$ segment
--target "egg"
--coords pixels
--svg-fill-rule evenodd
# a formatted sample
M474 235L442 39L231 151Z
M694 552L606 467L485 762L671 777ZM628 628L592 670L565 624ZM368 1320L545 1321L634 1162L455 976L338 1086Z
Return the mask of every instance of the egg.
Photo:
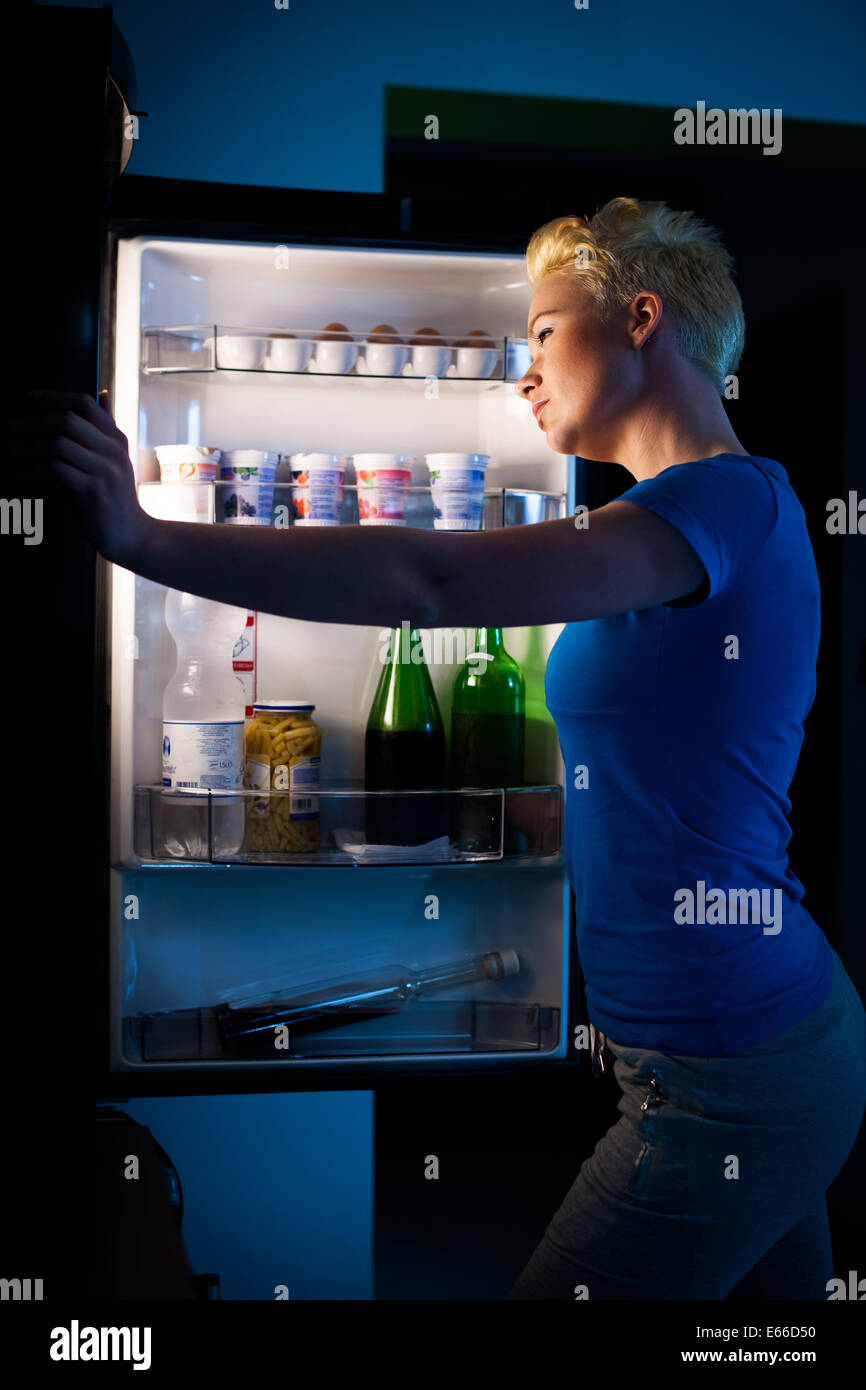
M435 344L443 344L444 340L436 328L425 327L418 330L416 335L410 341L412 345L423 346L431 346Z
M345 324L338 322L333 322L325 326L324 330L314 335L317 340L330 341L345 341L349 342L353 341L350 332Z
M496 343L489 336L485 330L471 330L467 337L458 343L459 347L486 349L495 349Z
M270 339L295 339L296 335L290 332L273 332L268 335Z
M386 324L379 324L373 328L368 336L368 342L373 343L402 343L404 340L397 335L397 331L392 325Z

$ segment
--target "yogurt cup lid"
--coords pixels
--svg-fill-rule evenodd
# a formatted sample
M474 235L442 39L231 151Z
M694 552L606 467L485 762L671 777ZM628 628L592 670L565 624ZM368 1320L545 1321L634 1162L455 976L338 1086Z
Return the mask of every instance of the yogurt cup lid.
M451 452L430 453L424 456L428 465L439 468L470 469L484 469L488 465L490 456L481 454L463 454Z
M249 460L258 459L268 463L278 460L279 456L277 451L241 449L223 450L221 461L224 463L241 459Z
M417 455L391 454L380 452L360 452L349 456L355 461L361 460L365 469L379 468L383 469L402 468L415 462ZM372 462L374 460L382 460L378 463Z
M222 452L219 448L207 446L197 446L189 444L168 445L153 446L158 458L161 454L168 459L182 458L186 456L193 456L215 461L219 459Z
M329 470L345 467L345 456L313 452L299 452L280 456L294 467L319 468Z

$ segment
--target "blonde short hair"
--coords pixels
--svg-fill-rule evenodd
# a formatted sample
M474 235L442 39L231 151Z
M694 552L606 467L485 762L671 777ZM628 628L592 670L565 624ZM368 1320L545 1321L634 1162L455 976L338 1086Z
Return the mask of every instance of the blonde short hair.
M563 216L546 223L533 234L526 251L527 272L533 290L552 273L570 268L588 288L605 318L629 304L642 290L658 293L674 327L676 343L682 355L709 374L721 395L725 394L726 376L738 368L745 340L745 323L741 299L731 277L733 262L717 231L690 212L673 211L664 202L644 202L622 197L610 201L588 220L577 216Z

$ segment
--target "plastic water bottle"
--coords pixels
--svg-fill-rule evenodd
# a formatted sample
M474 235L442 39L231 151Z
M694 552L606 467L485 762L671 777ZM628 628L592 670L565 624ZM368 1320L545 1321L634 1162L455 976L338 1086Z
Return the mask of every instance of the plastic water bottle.
M245 818L244 798L224 794L243 789L245 760L244 720L246 697L243 685L232 669L232 651L246 628L247 610L171 589L165 595L165 621L178 649L177 669L165 688L163 707L163 752L162 841L166 853L175 858L210 859L212 849L215 857L237 854L243 846Z

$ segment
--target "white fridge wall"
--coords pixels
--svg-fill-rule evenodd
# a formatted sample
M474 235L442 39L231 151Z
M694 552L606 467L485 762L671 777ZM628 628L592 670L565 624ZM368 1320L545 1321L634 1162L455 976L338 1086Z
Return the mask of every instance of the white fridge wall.
M127 244L141 259L141 327L212 322L273 329L324 328L328 321L341 320L351 332L365 332L386 321L398 331L410 334L431 326L447 337L480 328L494 336L526 336L526 312L531 297L523 257L490 254L270 245L138 237Z
M311 451L349 455L365 451L414 455L412 484L425 486L430 479L423 455L435 452L479 452L490 456L485 485L565 492L567 458L548 449L527 403L516 396L513 382L476 383L445 378L429 384L400 377L379 379L265 372L221 371L142 377L139 422L138 480L142 482L159 480L154 446L179 442L230 449L243 448L276 450L282 454ZM354 469L348 465L345 482L355 483Z
M551 452L512 385L442 381L431 391L424 383L228 372L148 376L139 371L141 328L211 323L273 330L319 328L336 319L360 333L383 321L408 334L429 325L452 337L480 327L495 337L524 337L530 293L522 258L289 247L287 269L275 269L275 247L139 240L119 244L115 412L142 482L157 478L153 445L190 442L220 447L348 453L377 450L417 455L415 482L426 482L423 453L441 450L490 453L489 485L566 492L568 460ZM478 998L540 1001L566 1009L567 897L562 866L472 865L437 869L256 867L135 869L131 813L134 785L161 781L161 694L175 667L176 651L164 623L164 588L114 567L112 659L112 857L120 871L116 883L115 988L119 1015L212 1004L221 990L286 972L299 984L390 963L419 967L503 947L519 950L522 968L518 978L478 987ZM380 629L342 624L319 624L259 614L257 699L309 698L323 732L323 777L335 781L362 778L364 730L379 671ZM563 770L554 726L528 710L526 781L563 783ZM546 658L562 626L505 630L506 645L538 692ZM447 729L456 663L442 663L430 668ZM438 919L424 918L424 895L435 891L442 898ZM122 905L137 898L141 915L128 919Z

